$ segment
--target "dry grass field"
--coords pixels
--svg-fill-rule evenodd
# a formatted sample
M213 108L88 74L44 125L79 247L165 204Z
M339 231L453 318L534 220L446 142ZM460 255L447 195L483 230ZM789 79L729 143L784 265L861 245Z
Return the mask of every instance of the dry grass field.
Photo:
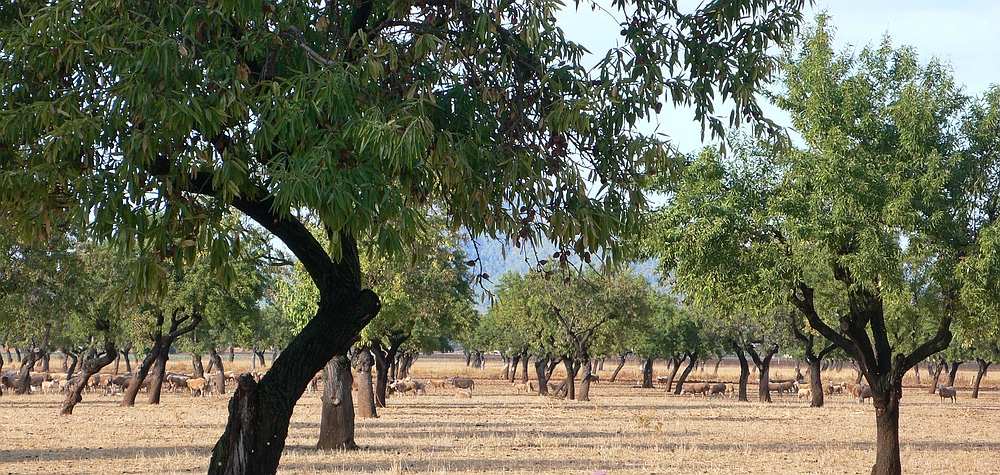
M427 396L394 396L376 419L358 420L356 438L361 450L326 452L314 450L320 417L319 394L306 392L295 411L279 474L341 473L420 474L456 473L649 474L867 473L874 458L874 416L871 404L861 404L846 396L829 397L826 407L813 409L794 396L776 397L774 404L739 403L731 399L667 395L663 389L632 389L638 373L631 364L618 382L593 385L590 403L519 394L498 378L499 363L491 359L485 371L470 370L455 356L434 356L419 359L412 370L416 379L465 374L477 380L473 399L456 399L452 390L428 389ZM60 395L0 396L0 474L142 474L206 472L212 446L225 426L227 397L193 397L165 392L162 405L149 406L141 393L134 408L117 407L121 397L88 394L72 416L58 417ZM989 378L979 400L969 398L970 390L960 388L958 404L944 403L925 389L910 387L902 399L901 437L904 474L1000 473L1000 395L997 378ZM737 368L723 366L717 379L735 381ZM959 374L959 387L967 386L973 370L971 365ZM786 365L775 369L776 376L791 377L792 369ZM697 379L711 379L711 367L691 375ZM832 378L851 379L853 370L848 369ZM613 367L607 364L600 375L607 380ZM181 361L171 360L174 370L186 370Z

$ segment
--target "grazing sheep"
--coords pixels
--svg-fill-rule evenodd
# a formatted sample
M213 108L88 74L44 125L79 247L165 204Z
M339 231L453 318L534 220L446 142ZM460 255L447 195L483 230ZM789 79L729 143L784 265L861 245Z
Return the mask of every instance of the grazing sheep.
M472 394L471 390L467 390L457 389L455 396L457 398L471 398Z
M429 382L433 388L444 388L444 387L447 382L446 380L430 380Z
M193 396L196 391L199 393L199 396L204 396L205 392L208 388L207 380L204 378L194 378L186 380L186 386L190 392L189 394Z
M595 384L601 383L600 382L600 376L596 374L592 373L588 377L589 380Z
M710 395L714 396L717 394L721 395L725 395L727 391L728 387L726 383L720 382L713 385L710 390Z
M683 390L682 388L681 394L690 394L692 395L697 394L708 395L710 388L710 384L706 382L701 383L685 384Z
M856 386L852 389L852 393L854 396L859 398L859 403L864 403L866 398L871 398L872 396L871 388L866 384L863 383Z
M458 389L467 389L471 392L474 388L475 384L473 379L469 378L465 378L452 377L447 380Z
M415 380L408 380L404 382L406 386L408 391L412 391L415 396L418 391L426 395L425 383Z
M791 392L797 389L797 384L793 381L771 381L768 386L770 391L776 391L780 396L787 392Z
M798 397L801 399L805 397L806 398L811 398L811 388L809 387L801 387L798 391Z
M942 402L949 398L951 399L953 403L956 402L957 391L955 387L948 387L942 386L938 388L938 393L940 397Z

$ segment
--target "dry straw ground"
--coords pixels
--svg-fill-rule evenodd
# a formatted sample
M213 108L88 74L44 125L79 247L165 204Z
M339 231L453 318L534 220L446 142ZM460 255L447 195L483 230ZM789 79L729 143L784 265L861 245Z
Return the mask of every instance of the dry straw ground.
M618 383L594 385L591 402L566 401L516 393L508 383L497 380L499 363L491 360L485 372L469 370L459 358L438 356L421 358L412 369L417 379L464 373L477 379L473 399L456 399L452 391L428 389L428 395L393 397L378 419L358 420L356 438L362 450L326 452L314 450L320 414L318 393L306 393L295 410L279 474L336 473L426 474L449 473L657 474L674 473L803 473L848 474L867 472L874 457L874 416L872 407L844 396L830 398L825 408L813 409L797 397L775 397L775 404L739 403L730 399L667 395L662 389L632 389L637 373L632 364ZM72 416L58 417L59 395L5 396L0 398L0 474L141 474L206 472L211 448L225 426L227 398L165 394L161 406L147 406L141 393L136 408L118 408L119 396L87 395ZM943 403L925 390L911 385L902 400L901 435L904 474L1000 473L1000 394L994 377L978 400L971 399L969 389L960 389L958 404ZM697 379L735 380L735 368L724 365L716 379L711 377L712 367L692 374ZM971 367L959 373L960 387L972 377ZM777 368L778 376L791 376L790 365ZM837 379L849 379L853 370L831 375ZM600 372L606 380L612 367Z

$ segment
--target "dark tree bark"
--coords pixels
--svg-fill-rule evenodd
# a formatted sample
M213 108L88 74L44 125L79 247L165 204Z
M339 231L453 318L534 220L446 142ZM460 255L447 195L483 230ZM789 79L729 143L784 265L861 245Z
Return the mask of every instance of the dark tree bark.
M626 360L629 352L625 352L620 355L619 363L609 379L609 382L615 382L620 372L626 364ZM652 378L652 373L650 373L650 378Z
M372 347L375 358L376 375L375 402L377 407L386 407L387 392L391 371L400 347L404 343L410 338L411 333L394 332L388 336L389 345L386 349L380 342L376 340Z
M149 387L149 391L148 404L159 404L161 395L162 385L165 375L167 361L169 360L169 352L172 345L179 337L193 330L200 322L202 318L200 311L195 310L178 318L178 314L185 309L179 308L173 311L168 334L163 336L155 362L152 369L152 380ZM190 320L187 326L180 327L180 325Z
M948 374L948 377L946 386L950 387L954 387L955 383L955 379L956 379L959 368L965 361L951 361L951 367Z
M917 384L919 385L921 384L920 369L919 371L920 365L918 364L913 367L913 369L915 376Z
M525 383L529 380L528 372L528 368L530 356L526 348L522 350L521 367L521 382Z
M125 363L126 367L126 372L131 373L132 371L131 363L130 361L129 354L131 350L131 347L126 347L121 350L121 355Z
M980 386L983 377L987 374L988 368L991 364L991 362L981 358L975 358L978 365L977 374L974 381L973 390L971 396L973 398L978 398Z
M516 352L511 358L510 369L508 381L513 383L516 377L518 366L520 362L521 358L520 352Z
M322 403L320 433L317 448L323 450L341 449L352 450L357 448L354 438L354 410L351 387L353 380L350 368L350 362L346 355L337 355L329 361L323 370L324 389L321 398Z
M751 356L759 373L759 402L772 402L769 386L770 381L769 374L771 360L778 350L777 344L773 344L768 350L762 358L752 344L748 343L745 347L746 352Z
M78 365L79 358L77 354L71 350L64 350L66 355L70 358L71 362L67 371L67 378L71 377L75 374L77 365Z
M745 355L744 347L735 339L731 341L732 346L740 364L741 371L740 374L738 394L738 400L744 402L749 402L748 398L747 389L748 382L750 375L750 370L748 361Z
M215 382L218 394L222 395L226 395L226 378L225 371L222 360L214 345L209 347L210 357L210 361L215 370L214 374Z
M374 418L378 417L377 409L374 398L374 393L372 383L372 368L374 365L374 360L370 346L364 346L354 353L352 360L352 365L357 372L357 380L358 392L356 412L356 416L362 418Z
M832 343L822 350L817 354L814 350L815 345L813 333L806 335L800 328L800 321L796 319L794 314L790 314L790 325L796 339L803 343L810 376L810 392L811 396L810 407L822 407L824 404L824 393L822 383L822 362L827 355L836 349L836 345Z
M641 387L644 388L654 388L653 381L653 358L646 358L643 367L642 373L643 377ZM624 363L624 356L622 360Z
M687 354L675 354L671 356L670 362L672 366L668 375L667 388L667 392L671 392L673 388L673 384L675 376L681 365L687 358Z
M202 360L202 356L199 354L192 354L191 362L192 361L193 378L205 378L205 372Z
M579 371L580 365L575 359L567 356L562 358L562 361L566 369L566 377L555 395L558 397L566 397L572 400L576 397L575 379Z
M231 363L233 363L235 358L235 351L234 346L230 346L228 349L229 356L229 360L227 360Z
M689 359L689 364L682 373L680 378L678 379L677 384L674 390L674 395L679 395L683 389L683 385L689 375L699 360L698 359L698 351L693 351L686 353L685 357Z
M508 380L512 381L512 377L510 375L510 370L511 360L510 356L509 356L504 353L501 354L501 359L503 363L502 370L501 379Z
M27 357L22 359L17 381L17 387L14 393L20 395L28 394L30 389L30 374L32 369L35 365L37 359L41 352L40 348L32 348L27 353Z
M60 415L71 415L77 403L82 401L82 393L88 382L91 377L118 357L117 350L113 340L106 334L108 326L102 326L105 332L105 345L103 353L98 354L96 358L88 358L83 362L81 373L72 379L69 386L66 397L61 408Z
M546 371L550 358L549 356L541 357L536 357L534 366L538 383L538 391L539 395L548 395L548 378Z
M718 370L723 360L723 357L719 357L716 362L714 366L712 377L717 379L718 375Z

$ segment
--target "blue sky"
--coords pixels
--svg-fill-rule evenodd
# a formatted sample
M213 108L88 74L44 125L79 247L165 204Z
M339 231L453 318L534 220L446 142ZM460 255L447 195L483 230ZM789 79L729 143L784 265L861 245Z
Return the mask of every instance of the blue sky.
M979 94L995 83L1000 83L1000 56L995 52L1000 39L1000 2L987 0L818 0L815 6L806 8L805 17L810 23L817 12L827 10L836 29L835 44L841 49L854 47L858 50L870 43L878 43L886 33L891 37L893 45L913 45L923 61L936 57L952 65L957 83L965 85L968 94ZM592 12L587 1L581 1L581 11L573 11L573 0L567 0L569 11L559 17L559 23L569 38L582 44L595 53L605 51L619 42L619 25L605 12ZM681 151L693 151L701 146L699 126L691 121L692 114L688 111L664 109L657 122L641 127L648 131L655 129L670 136ZM775 121L787 125L787 117L772 108L767 112ZM698 5L698 1L680 0L681 8L690 11ZM611 1L601 0L601 4L609 5Z

